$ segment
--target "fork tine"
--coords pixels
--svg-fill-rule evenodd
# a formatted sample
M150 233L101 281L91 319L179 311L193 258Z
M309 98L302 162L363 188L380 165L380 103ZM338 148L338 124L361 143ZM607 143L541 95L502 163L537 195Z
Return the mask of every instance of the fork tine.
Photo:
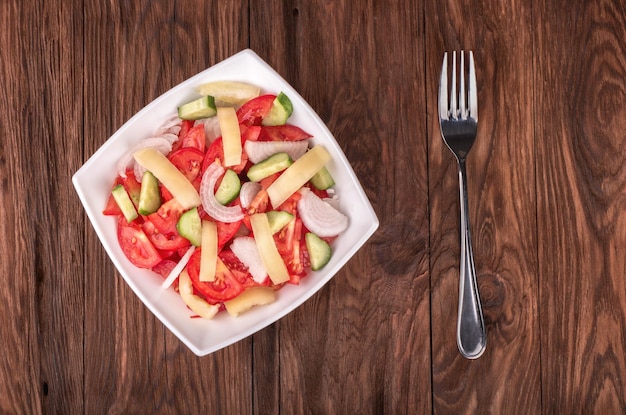
M448 109L448 91L447 68L447 52L445 52L444 55L442 67L441 72L439 90L439 116L440 120L449 120Z
M465 82L464 53L461 49L460 56L460 80L459 103L459 119L467 119L466 106L466 93Z
M450 100L450 115L452 119L458 119L457 95L456 86L456 51L453 52L452 75L451 85Z
M477 87L475 68L474 60L472 51L469 51L469 112L469 116L478 122Z

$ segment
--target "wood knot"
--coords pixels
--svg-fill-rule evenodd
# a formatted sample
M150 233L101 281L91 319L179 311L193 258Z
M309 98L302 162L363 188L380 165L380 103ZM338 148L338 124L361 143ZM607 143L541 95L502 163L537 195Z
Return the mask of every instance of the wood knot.
M404 218L397 216L392 221L385 223L374 237L372 243L378 262L385 272L392 275L399 275L411 273L416 274L420 262L425 258L427 247L427 237L422 229L418 228L404 217Z

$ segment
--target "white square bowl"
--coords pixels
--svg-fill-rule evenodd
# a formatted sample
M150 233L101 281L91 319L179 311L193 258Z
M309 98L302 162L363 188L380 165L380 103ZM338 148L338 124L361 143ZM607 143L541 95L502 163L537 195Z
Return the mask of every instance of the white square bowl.
M169 90L142 109L113 134L73 176L72 181L89 219L108 255L123 278L140 299L161 322L198 356L206 355L247 337L275 322L306 301L331 279L363 245L379 227L378 219L353 170L335 139L318 115L288 83L254 52L246 49L207 69ZM329 263L320 271L312 272L300 281L300 285L287 285L277 292L277 300L273 304L254 308L235 319L223 311L212 320L190 317L193 315L173 288L161 290L162 277L148 270L137 268L127 260L117 241L115 219L102 214L117 173L116 165L121 156L138 141L155 133L159 126L176 111L177 106L198 97L196 89L201 83L223 80L246 82L260 87L262 93L276 93L283 91L290 97L295 111L289 121L313 135L312 144L323 144L333 158L328 167L335 181L340 210L349 216L349 227L332 245L333 255Z

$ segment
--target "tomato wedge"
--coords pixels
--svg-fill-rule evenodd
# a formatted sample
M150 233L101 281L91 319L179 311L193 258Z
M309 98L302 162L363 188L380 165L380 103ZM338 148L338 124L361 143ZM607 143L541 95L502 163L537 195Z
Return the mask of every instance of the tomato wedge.
M190 260L187 266L187 270L191 281L195 289L210 303L215 304L229 300L239 295L246 288L238 280L233 273L218 255L215 281L211 282L204 282L199 279L200 264L201 248L195 251Z
M136 206L138 207L141 184L136 179L133 170L126 170L126 178L122 178L121 176L117 176L112 188L120 184L122 184ZM103 212L104 215L112 216L123 215L121 210L113 198L111 193L108 198L107 203Z
M268 94L266 95L262 95L252 99L243 104L237 111L237 116L240 124L251 126L252 125L260 125L263 118L267 116L277 95Z
M195 148L203 152L204 152L206 145L206 139L205 135L204 124L201 123L191 128L182 138L181 148Z
M202 164L202 173L204 173L210 164L211 165L218 158L223 165L224 160L224 156L223 143L222 137L219 137L213 141L207 150ZM246 166L248 161L248 156L246 152L242 150L241 161L240 165L228 167L238 174L242 172Z
M117 236L120 246L125 255L133 265L142 268L150 269L161 262L162 258L143 231L140 226L133 222L129 223L121 216L118 222Z
M187 179L192 183L200 175L202 164L204 157L204 152L194 147L184 147L168 155L168 158L175 167L184 174Z
M286 125L270 126L262 126L260 132L258 139L260 141L300 141L312 137L312 135L298 127L290 124L284 124Z
M190 241L183 237L177 232L162 233L151 220L145 220L142 226L144 232L155 248L165 251L173 251L190 246Z
M153 223L156 228L161 232L165 234L177 233L176 225L180 217L184 211L184 209L176 199L170 199L165 203L154 213L147 216L148 220Z
M195 122L191 120L183 120L181 124L181 128L178 134L178 139L175 143L174 141L172 148L172 152L182 148L183 144L183 139L187 134L193 127Z

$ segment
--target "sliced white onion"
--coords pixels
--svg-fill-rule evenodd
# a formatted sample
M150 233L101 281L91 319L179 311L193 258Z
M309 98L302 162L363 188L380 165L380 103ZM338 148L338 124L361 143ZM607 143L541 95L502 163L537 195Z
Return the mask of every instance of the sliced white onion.
M172 145L168 140L162 137L148 137L150 138L145 138L140 141L121 157L117 164L118 172L121 177L126 177L125 171L132 165L134 169L134 161L133 154L137 151L144 148L151 148L165 155L171 151ZM141 180L141 176L136 176L137 180Z
M171 144L179 140L177 139L179 138L177 133L169 132L167 132L159 136L165 139Z
M283 152L289 154L292 160L296 160L302 156L308 149L308 140L301 140L299 141L246 141L245 146L245 150L251 162L256 164L266 159L274 154Z
M203 175L200 186L199 194L202 201L202 205L206 213L217 221L228 223L236 222L243 219L244 215L240 205L227 206L223 206L215 199L215 186L217 181L225 171L217 159L207 169Z
M177 115L173 115L169 118L161 125L157 131L156 136L160 136L166 133L173 133L177 135L181 128L182 120Z
M330 204L320 198L313 192L309 189L305 187L300 190L302 196L297 205L298 211L304 225L312 232L318 236L323 237L337 236L348 227L348 217L335 208Z
M248 208L255 197L262 188L262 186L257 182L244 182L241 187L239 196L241 205L244 208Z
M205 137L208 143L212 143L217 137L221 136L221 131L218 117L214 116L215 117L210 117L203 120L204 127L205 133Z
M141 183L142 181L143 175L147 169L138 163L135 162L134 165L133 169L134 175L137 181L137 182Z
M192 245L185 253L181 259L176 266L172 269L170 273L163 282L161 286L162 289L168 289L171 285L176 279L188 263L191 257L195 250L195 246Z
M246 236L244 237L238 237L234 239L231 245L231 250L243 264L247 267L255 282L259 283L263 283L266 279L268 275L264 267L256 242L253 237Z

